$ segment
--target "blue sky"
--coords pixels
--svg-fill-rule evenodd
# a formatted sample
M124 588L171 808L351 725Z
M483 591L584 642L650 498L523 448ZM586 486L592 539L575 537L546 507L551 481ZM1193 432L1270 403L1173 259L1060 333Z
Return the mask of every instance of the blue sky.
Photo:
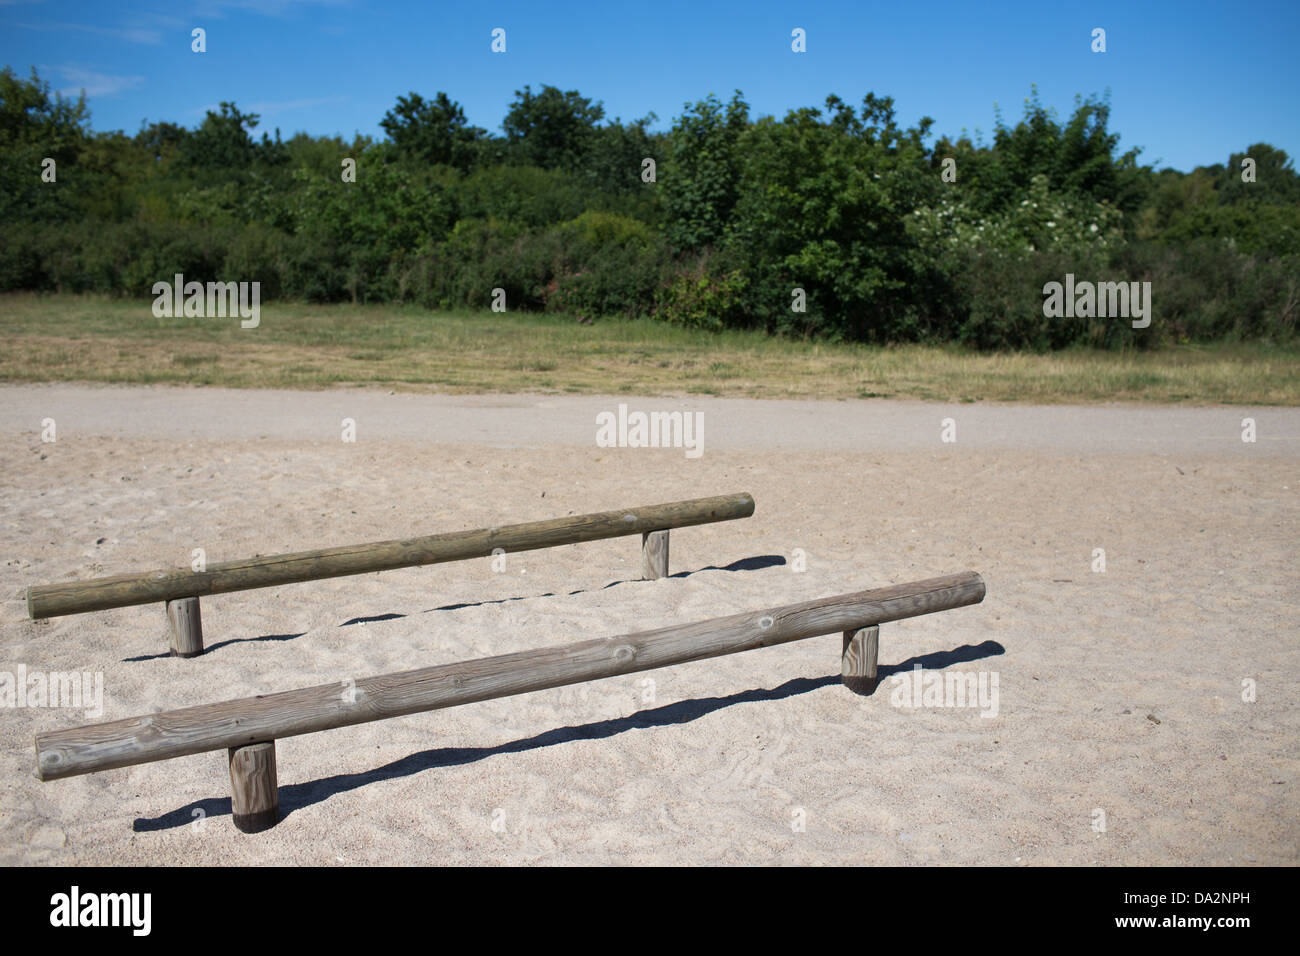
M363 2L359 0L187 0L156 2L0 0L0 60L25 75L33 64L57 91L87 90L94 128L136 131L144 118L195 126L222 99L263 116L259 130L381 136L378 122L401 93L445 91L463 105L471 123L496 131L515 90L547 83L603 101L608 115L630 120L654 111L664 129L686 101L742 89L755 114L783 115L788 108L820 105L831 91L857 105L867 91L893 96L904 125L930 114L937 133L992 132L996 102L1009 122L1017 120L1034 83L1044 103L1068 116L1075 94L1111 92L1112 130L1121 133L1121 148L1143 146L1142 161L1182 169L1226 160L1229 153L1261 140L1300 155L1300 0L1254 2L956 2L746 3L622 2ZM190 30L206 29L208 53L191 53ZM807 31L807 53L793 54L790 34L796 26ZM1091 30L1106 29L1107 53L1091 52ZM491 53L491 30L506 29L506 53Z

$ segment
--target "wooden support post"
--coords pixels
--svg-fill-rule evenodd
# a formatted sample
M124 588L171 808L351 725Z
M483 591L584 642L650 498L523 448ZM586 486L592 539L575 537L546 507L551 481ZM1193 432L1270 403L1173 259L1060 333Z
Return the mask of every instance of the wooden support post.
M649 580L666 577L669 573L669 530L659 530L642 533L642 571L643 579Z
M870 695L876 689L878 682L877 673L879 637L879 625L874 625L865 628L843 631L842 674L842 684L853 692L862 695Z
M201 624L200 603L198 597L186 597L166 601L166 613L171 626L171 654L176 657L189 658L202 654L204 649Z
M232 793L232 817L237 829L245 833L257 833L274 827L279 820L275 744L274 740L228 748Z

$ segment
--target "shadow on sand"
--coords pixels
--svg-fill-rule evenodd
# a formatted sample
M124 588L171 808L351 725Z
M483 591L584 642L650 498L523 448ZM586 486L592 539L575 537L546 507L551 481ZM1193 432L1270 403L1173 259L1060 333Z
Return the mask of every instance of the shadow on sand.
M436 768L471 764L497 756L534 750L576 741L606 739L629 731L687 723L737 704L780 700L841 684L840 674L817 678L795 678L771 689L753 689L724 696L694 699L644 710L625 717L554 729L491 747L447 747L422 751L373 769L351 774L343 774L278 788L281 820L300 809L369 784L406 777ZM957 664L998 656L1005 653L1005 647L992 640L976 645L965 645L951 650L920 655L897 664L881 666L877 672L881 680L892 674L910 671L917 663L927 670L938 670ZM227 815L232 811L229 797L201 799L154 818L137 818L132 828L137 832L166 830L190 824L197 816L210 817Z

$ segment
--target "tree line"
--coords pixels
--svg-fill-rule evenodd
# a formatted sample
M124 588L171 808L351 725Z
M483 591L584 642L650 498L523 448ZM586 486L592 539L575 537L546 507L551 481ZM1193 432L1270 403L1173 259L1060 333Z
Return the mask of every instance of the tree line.
M86 99L53 94L34 69L26 80L6 66L0 85L0 289L147 295L158 280L261 281L263 299L413 303L433 309L486 308L500 288L510 309L559 312L588 321L616 314L709 329L743 328L836 341L961 343L980 348L1149 347L1165 342L1292 338L1300 302L1300 181L1286 152L1261 142L1188 173L1142 165L1137 148L1121 151L1105 99L1079 97L1064 121L1032 95L1014 126L997 117L990 140L932 135L930 119L902 128L890 98L868 93L857 106L830 95L822 105L789 111L783 118L753 115L741 92L687 103L665 132L650 129L658 118L609 119L599 101L550 86L517 91L497 134L472 125L447 93L401 95L382 119L383 140L259 133L260 118L225 101L194 128L147 121L136 134L92 131ZM1155 322L1141 331L1113 318L1043 316L1043 286L1069 273L1089 279L1152 282Z

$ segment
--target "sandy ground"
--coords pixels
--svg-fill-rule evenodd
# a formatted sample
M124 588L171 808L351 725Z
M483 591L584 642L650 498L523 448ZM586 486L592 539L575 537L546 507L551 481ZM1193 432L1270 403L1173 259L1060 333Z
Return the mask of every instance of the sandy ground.
M1295 864L1300 858L1298 669L1300 409L1104 407L1100 408L519 396L475 397L43 386L0 389L0 672L102 672L103 717L52 707L0 708L0 864L698 863ZM44 783L34 779L33 736L56 728L706 618L971 568L986 578L985 603L881 627L882 686L864 698L839 685L839 635L640 674L279 741L282 823L253 837L233 830L224 752ZM204 657L170 659L162 607L135 607L32 623L22 600L26 586L189 563L196 547L211 561L544 518L734 491L751 491L758 505L753 518L673 532L670 579L639 582L639 542L630 537L510 556L499 573L488 559L203 598ZM624 402L632 409L703 412L705 451L595 447L595 416ZM919 663L927 672L998 675L998 712L902 703L897 685ZM1255 418L1257 442L1241 442L1242 418ZM340 441L342 418L356 420L356 442ZM942 419L952 417L957 441L942 442ZM47 417L57 440L40 440Z

